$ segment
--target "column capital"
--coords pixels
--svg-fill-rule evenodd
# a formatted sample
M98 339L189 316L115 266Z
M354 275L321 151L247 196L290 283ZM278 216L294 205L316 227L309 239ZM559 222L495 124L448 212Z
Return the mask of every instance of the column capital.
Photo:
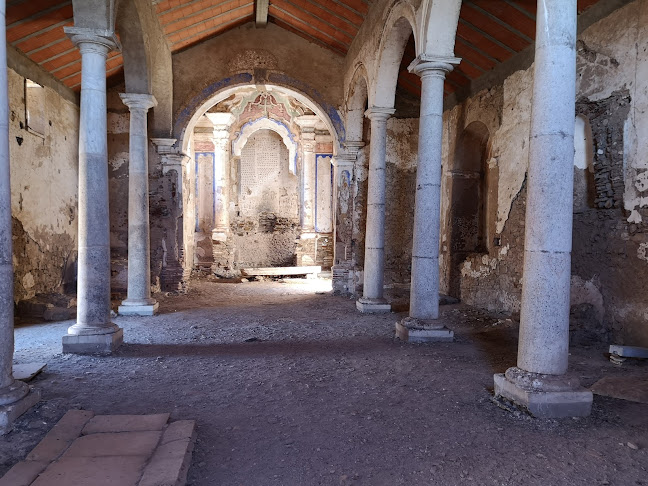
M175 153L175 149L173 149L173 145L178 141L174 138L151 138L150 140L156 148L157 153L161 155Z
M395 108L379 107L372 106L368 108L365 112L365 116L371 120L385 121L391 117L395 112Z
M317 115L302 115L295 118L295 122L301 129L302 133L307 132L314 132L315 126L320 120Z
M119 40L116 36L114 31L110 30L96 29L76 27L64 27L64 32L79 49L83 52L94 52L105 55L109 52L116 49L121 51L121 45Z
M364 141L347 141L342 144L346 151L350 153L355 157L356 157L360 149L366 145Z
M422 77L430 75L440 75L444 77L449 72L453 70L455 65L457 65L461 62L461 58L459 58L448 56L440 56L428 54L421 54L411 62L407 70Z
M123 103L128 107L130 111L137 110L142 110L146 112L151 108L157 106L157 101L154 96L149 94L127 93L120 93L119 95Z
M347 153L343 152L336 155L332 157L332 165L338 169L342 169L353 168L355 164L356 159L356 155L351 153Z
M220 113L207 113L205 114L210 121L214 126L214 135L218 131L227 131L232 124L236 118L232 113L226 112Z

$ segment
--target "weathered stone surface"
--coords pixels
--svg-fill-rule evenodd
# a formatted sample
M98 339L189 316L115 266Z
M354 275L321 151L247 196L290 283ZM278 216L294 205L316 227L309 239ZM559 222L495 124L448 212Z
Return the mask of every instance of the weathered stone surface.
M0 480L0 486L30 486L40 473L44 471L50 463L47 461L31 461L22 461L13 466Z
M80 434L87 422L94 416L94 412L82 410L69 410L32 451L27 456L27 461L33 461L50 462L56 460Z
M396 335L400 340L413 343L436 342L452 342L454 339L454 332L446 328L431 329L417 328L408 326L402 321L398 321L395 326Z
M149 457L157 445L162 434L158 431L142 431L138 432L100 433L82 436L75 440L62 457L63 459L73 457L89 457L112 456L116 453L123 456L142 456Z
M93 418L86 424L81 433L84 435L99 433L107 433L145 431L159 431L163 429L169 418L170 413L147 415L100 415Z
M143 467L147 460L147 456L109 456L105 457L65 457L49 466L37 479L32 486L130 486L137 486Z
M195 421L176 421L168 426L158 447L143 473L139 486L184 486L191 461L191 456L196 436Z

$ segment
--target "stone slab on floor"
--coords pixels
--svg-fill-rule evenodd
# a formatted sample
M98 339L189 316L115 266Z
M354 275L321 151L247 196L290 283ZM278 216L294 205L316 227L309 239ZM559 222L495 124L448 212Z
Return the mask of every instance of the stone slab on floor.
M188 419L169 423L169 414L139 415L94 415L92 411L70 410L62 418L24 460L17 464L0 479L0 486L181 486L185 484L196 436L195 422Z
M13 365L13 376L15 380L25 381L26 382L31 380L43 370L47 366L46 363L25 363L23 364L17 364Z
M620 399L648 404L648 378L639 376L606 376L591 386L591 391L595 394Z

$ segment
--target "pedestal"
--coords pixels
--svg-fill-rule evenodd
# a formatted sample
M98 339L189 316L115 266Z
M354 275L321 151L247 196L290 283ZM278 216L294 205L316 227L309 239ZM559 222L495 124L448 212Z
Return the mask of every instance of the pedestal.
M439 342L452 342L454 339L454 332L450 330L435 320L431 323L417 319L407 317L396 323L395 327L396 337L403 341L414 343Z
M7 405L0 406L0 435L4 435L11 431L13 422L19 417L39 402L41 395L41 391L30 386L27 394L21 398ZM22 386L27 386L21 382L17 382Z
M593 396L592 392L581 387L577 379L569 378L564 375L548 375L526 372L518 368L511 368L504 374L494 374L495 397L502 397L526 408L534 416L540 418L558 418L584 416L588 416L591 411Z
M119 314L125 316L152 316L156 314L159 307L159 303L153 299L150 298L151 302L131 302L128 300L123 301L121 305L119 306L118 311Z
M356 306L359 311L363 313L387 313L391 312L391 305L384 299L370 299L362 297L356 301Z
M90 334L80 335L70 334L63 336L63 353L86 354L109 354L115 351L123 342L123 329L119 328L114 332L106 334Z

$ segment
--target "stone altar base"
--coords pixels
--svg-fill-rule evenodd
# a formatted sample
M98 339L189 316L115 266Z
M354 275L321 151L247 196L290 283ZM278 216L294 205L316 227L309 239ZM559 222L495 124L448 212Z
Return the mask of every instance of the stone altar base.
M62 340L63 348L63 353L83 354L110 354L116 350L123 342L123 329L119 328L116 332L105 334L79 335L74 335L70 334L63 336Z
M557 377L526 372L517 368L511 368L504 374L494 374L495 396L505 398L528 409L533 416L540 418L558 418L584 416L588 416L591 411L593 396L591 391L581 388L577 380L561 376Z
M356 306L359 311L363 313L386 313L391 312L391 305L384 299L369 299L361 298L356 301Z
M40 390L30 387L29 393L15 402L0 407L0 436L6 434L11 431L13 422L19 417L39 402L41 395Z
M439 324L431 325L427 325L422 321L408 317L400 321L396 322L395 329L396 335L400 340L413 343L436 342L452 342L454 339L454 332Z

